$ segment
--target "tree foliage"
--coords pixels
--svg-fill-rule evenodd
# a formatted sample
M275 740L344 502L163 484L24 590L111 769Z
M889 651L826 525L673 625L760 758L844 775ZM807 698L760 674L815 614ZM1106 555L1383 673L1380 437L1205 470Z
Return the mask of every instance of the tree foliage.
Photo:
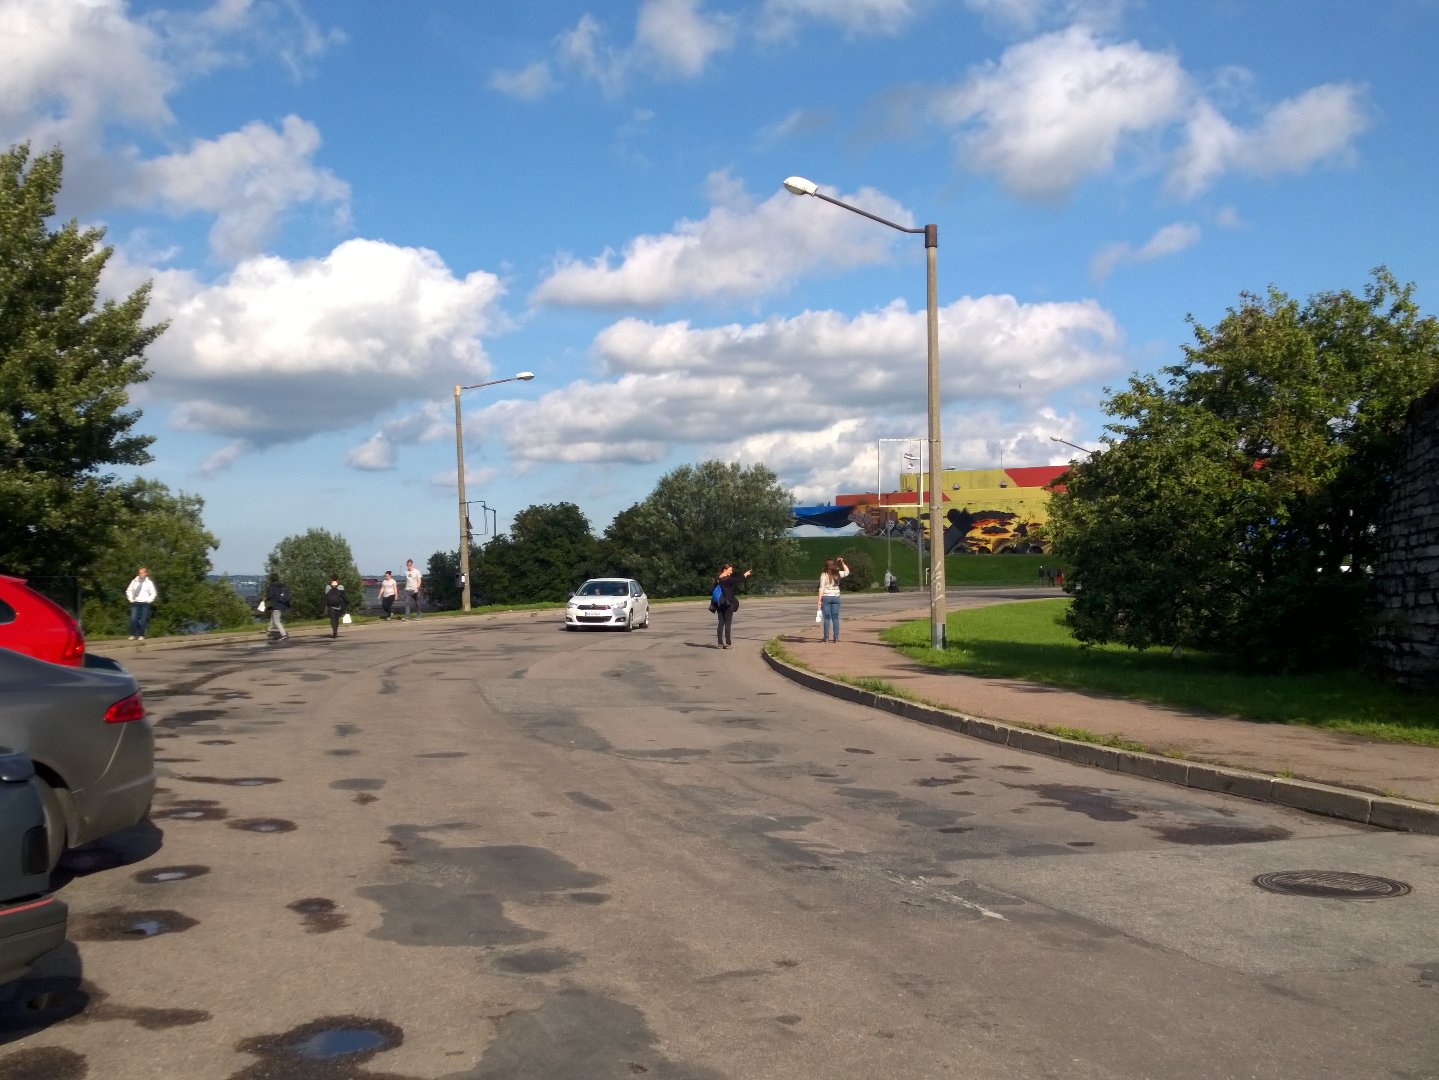
M150 624L150 636L201 628L248 626L252 618L249 607L228 582L207 580L212 571L210 553L219 543L202 522L203 498L182 492L174 496L162 483L141 479L123 489L125 511L114 529L112 545L86 569L83 619L87 634L100 636L125 633L130 609L124 591L140 566L146 566L159 593Z
M121 301L98 302L98 281L112 249L102 246L103 229L81 229L73 219L53 231L48 226L61 185L62 156L58 148L31 161L27 144L0 153L0 568L29 575L78 575L112 543L112 531L126 512L124 491L105 466L147 464L151 438L132 432L140 411L128 409L128 387L148 379L143 352L163 332L164 324L144 326L150 286L143 286Z
M609 572L639 578L652 596L696 595L706 593L719 567L726 562L755 571L752 582L781 580L794 556L794 543L787 534L793 523L793 498L770 469L758 464L748 467L711 460L695 466L682 466L663 476L647 499L620 513L606 532L600 554Z
M1352 661L1366 640L1377 534L1410 403L1439 380L1439 327L1413 303L1412 291L1380 267L1360 297L1346 291L1316 295L1302 305L1273 288L1264 298L1245 293L1214 329L1191 320L1195 341L1180 364L1164 369L1167 382L1139 376L1107 401L1107 447L1066 474L1067 493L1052 501L1050 525L1074 596L1069 623L1081 641L1214 648L1258 666L1291 668Z
M357 610L363 605L363 584L349 545L343 537L319 528L312 528L303 534L287 537L278 543L266 559L265 575L275 573L290 590L292 597L292 614L299 618L317 618L324 615L324 597L331 575L337 575L347 594L352 609Z
M478 561L472 560L472 576L476 578L476 587L493 603L564 601L577 584L600 571L597 542L587 518L575 503L563 502L529 506L515 517L510 535L499 535L486 544Z

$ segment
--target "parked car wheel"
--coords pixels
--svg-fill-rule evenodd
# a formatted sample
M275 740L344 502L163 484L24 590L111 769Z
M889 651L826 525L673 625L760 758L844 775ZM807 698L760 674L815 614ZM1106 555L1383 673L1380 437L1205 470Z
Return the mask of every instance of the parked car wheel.
M67 846L68 833L61 796L49 783L37 777L36 782L44 811L48 848L48 869L53 871L57 865Z
M641 628L649 628L650 624L650 615L647 609L643 621L641 624Z

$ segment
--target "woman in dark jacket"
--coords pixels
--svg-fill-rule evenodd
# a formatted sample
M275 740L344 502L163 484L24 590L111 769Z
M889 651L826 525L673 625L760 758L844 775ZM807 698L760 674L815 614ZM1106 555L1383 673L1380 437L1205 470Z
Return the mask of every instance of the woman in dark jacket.
M714 603L717 614L717 648L726 649L732 648L731 631L733 615L739 606L737 591L753 571L747 569L742 575L736 574L732 565L727 562L721 569L715 580L715 585L720 591L720 598Z
M332 630L332 638L337 638L339 626L343 615L349 611L348 601L344 587L339 581L338 576L332 575L325 594L325 606Z

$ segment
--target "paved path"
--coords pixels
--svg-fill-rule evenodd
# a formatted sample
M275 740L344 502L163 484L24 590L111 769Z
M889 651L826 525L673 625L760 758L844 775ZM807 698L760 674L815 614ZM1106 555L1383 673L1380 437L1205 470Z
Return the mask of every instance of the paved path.
M785 648L806 668L825 676L880 678L924 701L963 714L1041 730L1061 728L1081 729L1138 743L1153 754L1179 761L1217 764L1273 777L1286 777L1366 793L1439 804L1439 748L1381 742L1304 726L1260 723L1169 708L1100 695L1057 689L1017 680L983 678L937 671L912 661L879 640L880 631L898 621L928 617L928 608L845 617L841 642L822 644L818 625L786 637ZM1439 830L1439 807L1434 808Z

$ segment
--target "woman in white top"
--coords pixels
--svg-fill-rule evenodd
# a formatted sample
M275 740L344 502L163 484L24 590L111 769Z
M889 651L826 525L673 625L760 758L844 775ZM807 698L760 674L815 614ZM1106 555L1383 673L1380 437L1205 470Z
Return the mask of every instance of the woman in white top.
M827 559L819 580L818 605L821 615L824 642L839 641L839 623L841 592L839 582L850 574L848 568L843 558Z

